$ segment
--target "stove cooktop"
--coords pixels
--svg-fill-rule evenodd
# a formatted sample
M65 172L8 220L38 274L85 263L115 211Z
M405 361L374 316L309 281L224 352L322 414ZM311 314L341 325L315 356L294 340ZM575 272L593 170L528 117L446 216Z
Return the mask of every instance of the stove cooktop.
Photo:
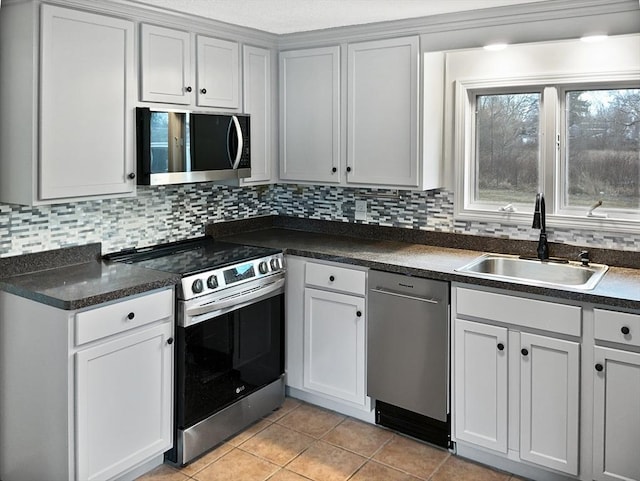
M281 250L269 248L237 244L213 240L212 238L203 238L181 241L144 248L131 249L105 255L104 259L108 260L128 263L151 269L179 274L185 276L205 272L272 255L279 253Z

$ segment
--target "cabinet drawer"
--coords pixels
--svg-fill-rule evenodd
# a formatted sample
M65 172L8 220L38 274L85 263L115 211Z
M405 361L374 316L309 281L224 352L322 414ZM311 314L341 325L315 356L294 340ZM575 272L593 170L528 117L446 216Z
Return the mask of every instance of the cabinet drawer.
M463 288L457 288L457 297L456 306L458 315L487 319L519 326L576 336L581 336L581 307L573 306L507 295L493 293Z
M173 299L173 291L170 289L134 298L78 313L75 317L75 343L79 345L140 326L170 317L173 313L174 306Z
M366 287L366 272L352 269L323 264L309 262L306 264L305 281L306 285L312 286L364 296Z
M595 319L595 339L602 340L640 347L640 315L612 311L599 309L594 309Z

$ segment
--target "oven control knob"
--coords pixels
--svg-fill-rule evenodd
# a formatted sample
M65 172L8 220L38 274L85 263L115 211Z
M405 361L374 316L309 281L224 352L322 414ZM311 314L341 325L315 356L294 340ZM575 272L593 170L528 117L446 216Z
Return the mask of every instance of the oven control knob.
M270 263L272 270L278 270L281 266L280 259L276 258L272 258L274 259L271 259Z
M207 287L211 289L214 289L218 287L218 283L217 278L215 275L212 275L208 277L207 282Z
M259 272L262 274L266 274L268 271L268 266L266 261L263 261L259 263Z
M192 289L193 293L197 294L202 292L204 287L201 279L196 279L192 284Z

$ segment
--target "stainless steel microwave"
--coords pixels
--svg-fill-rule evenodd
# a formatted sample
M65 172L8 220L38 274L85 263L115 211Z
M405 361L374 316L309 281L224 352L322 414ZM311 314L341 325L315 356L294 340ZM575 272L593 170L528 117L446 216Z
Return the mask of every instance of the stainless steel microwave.
M157 185L230 180L251 176L250 163L250 116L241 114L228 114L176 111L162 111L145 108L136 108L137 132L137 184L142 185Z

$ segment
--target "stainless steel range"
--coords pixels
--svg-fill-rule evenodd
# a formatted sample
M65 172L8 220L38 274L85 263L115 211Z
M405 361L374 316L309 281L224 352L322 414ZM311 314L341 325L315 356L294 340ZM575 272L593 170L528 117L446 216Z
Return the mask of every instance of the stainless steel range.
M139 266L181 274L182 279L177 291L176 318L174 448L167 453L167 459L183 466L281 405L284 400L284 258L280 250L214 241L209 238L199 239L122 252L105 256L109 260L133 263Z

